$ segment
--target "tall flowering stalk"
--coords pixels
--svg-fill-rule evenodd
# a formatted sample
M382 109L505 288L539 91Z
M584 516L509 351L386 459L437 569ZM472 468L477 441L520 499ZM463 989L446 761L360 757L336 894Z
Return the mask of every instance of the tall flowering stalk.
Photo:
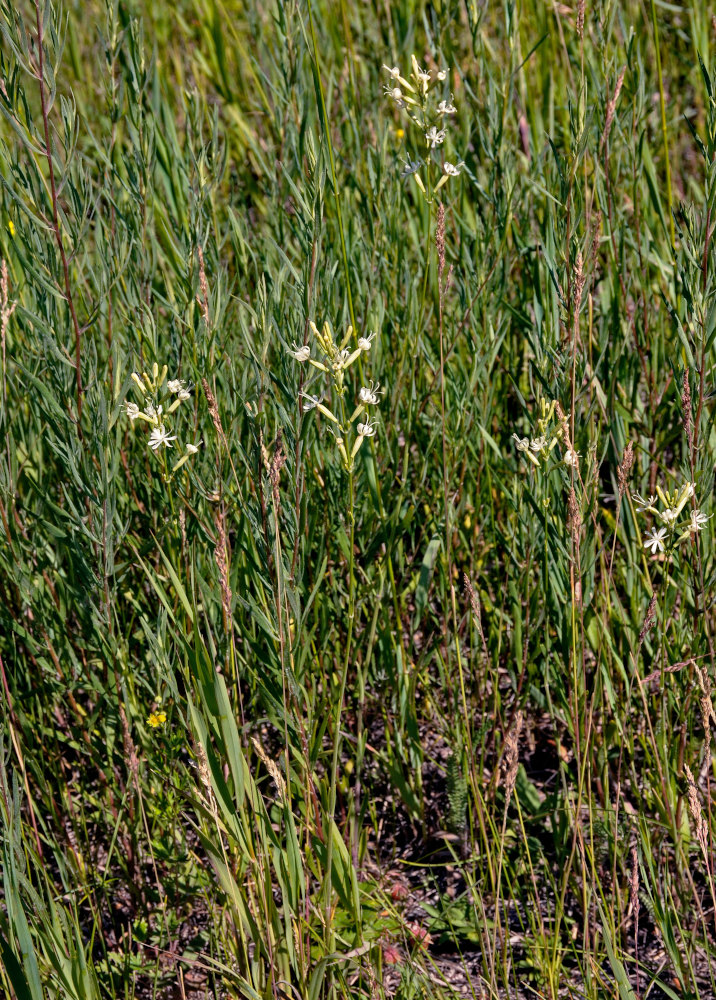
M704 514L700 508L692 504L687 510L687 505L695 498L696 488L693 482L687 481L684 485L671 491L667 491L656 485L656 494L645 497L637 493L631 494L638 513L655 518L652 529L645 536L644 547L654 555L665 553L667 567L676 548L704 529L711 517ZM666 737L667 703L667 689L664 681L666 668L666 644L667 600L670 576L668 569L664 569L661 590L661 631L659 649L661 704L661 723L659 739L664 766L668 768L668 758ZM651 734L656 747L656 737ZM650 610L655 601L654 593Z
M413 54L409 79L403 76L399 67L382 67L389 74L389 81L384 88L385 94L407 117L412 124L422 135L421 145L426 146L422 157L415 160L407 157L402 177L412 177L429 204L434 196L451 178L459 176L464 164L460 161L452 162L444 158L445 141L448 135L450 119L458 112L447 86L448 70L429 71L421 68ZM434 168L439 170L439 179L433 184Z
M427 203L426 255L418 327L422 324L430 266L431 234L434 196L450 179L458 176L464 165L462 161L451 162L444 157L450 121L458 112L449 89L448 71L444 69L433 71L422 69L413 53L409 78L403 76L398 66L383 66L390 79L384 87L385 94L395 106L403 112L420 135L420 145L425 150L415 159L407 155L401 177L412 177ZM436 170L439 176L435 183Z
M334 724L334 739L330 774L325 891L327 945L331 951L335 946L335 934L331 918L332 902L332 868L338 767L341 743L341 724L353 636L355 612L355 572L354 555L355 533L355 460L366 438L376 435L377 421L373 414L378 406L382 392L378 383L371 380L357 390L353 386L353 408L350 407L348 373L360 357L370 352L374 334L356 338L352 326L348 327L342 339L337 342L328 321L319 329L314 322L309 322L313 341L301 346L293 345L289 352L299 364L311 366L328 383L326 393L320 391L318 378L300 391L299 396L303 411L314 409L328 420L328 430L334 437L336 446L348 478L349 493L348 518L349 536L348 559L349 589L348 612L348 629Z

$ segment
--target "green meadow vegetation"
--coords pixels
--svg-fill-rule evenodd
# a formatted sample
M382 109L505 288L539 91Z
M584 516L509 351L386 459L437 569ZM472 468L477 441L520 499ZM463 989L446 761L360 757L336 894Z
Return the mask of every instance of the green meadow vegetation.
M397 998L704 1000L716 996L715 607L713 492L716 457L716 5L702 0L248 0L0 0L0 984L14 1000L319 1000Z

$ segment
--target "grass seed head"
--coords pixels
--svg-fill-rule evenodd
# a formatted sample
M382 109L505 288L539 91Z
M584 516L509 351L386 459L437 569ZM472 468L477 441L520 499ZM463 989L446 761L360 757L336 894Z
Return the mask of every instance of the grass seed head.
M687 795L689 811L695 826L695 833L705 857L708 858L708 829L703 814L694 777L688 765L685 765L685 770L687 781Z
M619 496L623 497L627 490L627 485L630 472L633 465L633 446L630 440L626 446L623 455L622 462L618 465L617 475Z
M639 646L642 645L646 636L652 627L656 619L657 594L656 590L652 595L642 627L639 636Z

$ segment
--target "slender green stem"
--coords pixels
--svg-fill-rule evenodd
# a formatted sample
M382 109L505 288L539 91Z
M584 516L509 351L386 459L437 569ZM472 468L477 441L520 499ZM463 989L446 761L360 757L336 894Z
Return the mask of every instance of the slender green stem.
M428 210L426 230L425 255L425 265L421 295L420 308L416 328L416 349L417 347L417 341L423 322L429 277L431 258L431 240L433 208L433 199L428 202ZM426 169L427 190L431 191L430 166L430 162L428 158Z
M665 93L661 60L659 36L655 0L650 0L650 5L654 42L660 101L660 112L665 164L666 182L669 217L670 235L672 247L675 247L675 228L673 214L673 201L668 139L665 103Z
M328 951L333 951L335 946L335 936L332 924L332 880L333 842L337 793L337 782L341 743L341 724L351 656L355 614L355 480L352 462L348 470L349 504L348 513L349 533L348 582L349 587L348 600L348 624L335 718L329 790L329 801L326 833L327 837L325 885L326 891L326 940ZM341 393L340 404L343 428L349 427L345 403L345 396ZM358 924L356 929L360 940L361 936L360 913L355 914Z

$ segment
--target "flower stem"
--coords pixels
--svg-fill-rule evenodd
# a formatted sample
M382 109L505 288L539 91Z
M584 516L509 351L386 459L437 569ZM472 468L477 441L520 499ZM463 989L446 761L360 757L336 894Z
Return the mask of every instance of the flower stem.
M333 750L330 774L328 820L326 827L327 844L326 861L326 896L325 900L326 912L326 921L327 949L331 953L335 947L335 936L332 926L332 878L333 842L337 793L337 781L341 744L341 724L351 653L355 612L355 560L354 556L355 524L354 512L355 506L355 486L354 471L352 465L348 470L349 502L348 517L349 529L348 584L348 627L335 718ZM340 396L340 404L343 428L347 423L344 396ZM355 916L359 942L362 938L360 911Z

